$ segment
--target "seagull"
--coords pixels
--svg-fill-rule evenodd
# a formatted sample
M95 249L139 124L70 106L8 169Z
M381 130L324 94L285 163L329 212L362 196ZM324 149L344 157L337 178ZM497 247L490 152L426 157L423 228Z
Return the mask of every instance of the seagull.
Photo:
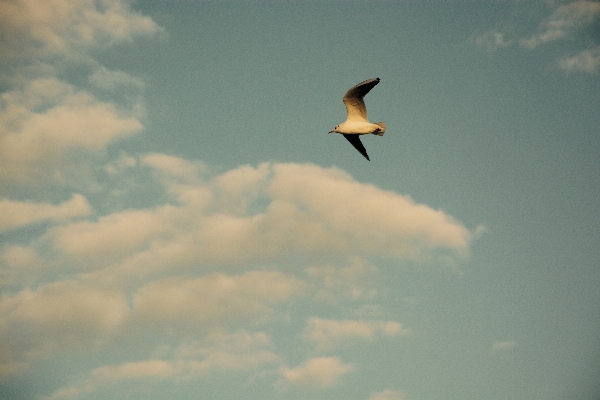
M346 121L338 125L328 133L341 133L366 159L370 161L369 157L361 141L359 135L370 134L381 136L385 133L386 127L385 122L370 123L368 120L366 107L363 98L372 88L380 82L380 78L374 78L363 81L347 91L343 98L347 111L347 117Z

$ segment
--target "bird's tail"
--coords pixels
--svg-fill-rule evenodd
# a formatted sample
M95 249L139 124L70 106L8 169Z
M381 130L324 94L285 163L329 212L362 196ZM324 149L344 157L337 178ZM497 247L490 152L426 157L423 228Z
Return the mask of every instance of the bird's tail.
M376 122L375 124L379 126L381 129L380 131L376 132L373 133L378 136L383 136L386 130L386 123L384 122Z

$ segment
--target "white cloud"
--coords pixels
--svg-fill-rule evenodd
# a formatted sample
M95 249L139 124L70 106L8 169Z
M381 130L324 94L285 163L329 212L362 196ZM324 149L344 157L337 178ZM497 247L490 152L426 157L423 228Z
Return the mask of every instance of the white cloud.
M81 216L85 216L91 214L91 207L84 196L78 194L74 194L71 199L61 204L57 205L46 203L40 203L13 201L6 199L0 200L0 208L2 212L0 215L0 231L12 229L34 223L49 220L59 221Z
M540 23L535 34L514 41L506 39L505 29L499 29L495 28L474 38L475 44L492 52L498 49L507 47L517 42L524 49L533 50L545 44L561 40L573 38L584 29L597 21L600 16L600 3L596 1L579 0L557 6L552 2L548 2L552 9L552 13ZM570 72L580 71L592 74L597 73L600 66L600 46L596 46L583 50L574 56L563 57L557 61L558 68ZM598 38L592 37L592 41Z
M145 82L140 79L129 75L121 71L108 70L106 67L100 66L90 75L89 80L93 85L103 90L113 92L125 88L130 88L140 92L145 86Z
M205 170L205 166L200 162L194 162L177 157L159 153L148 153L142 157L142 163L153 168L155 170L163 175L166 184L180 183L200 183L202 174Z
M101 102L94 98L90 93L77 89L71 85L53 78L31 80L24 88L2 94L3 106L0 112L0 179L21 184L34 183L45 180L66 183L69 174L77 173L78 166L73 164L73 151L83 151L92 154L100 154L109 143L132 134L141 130L143 126L137 117L116 108L114 104Z
M73 58L81 55L81 52L89 48L106 47L118 42L131 41L134 36L142 36L154 34L162 30L152 19L131 10L127 2L116 0L95 1L90 0L16 0L0 2L0 24L5 39L0 50L4 57L13 58L45 58L58 55Z
M459 252L467 249L471 236L470 232L441 211L432 209L426 206L414 203L410 197L382 190L372 185L356 182L346 173L336 168L327 169L308 164L275 164L273 168L274 175L268 191L274 200L270 207L291 217L311 222L305 226L299 226L298 236L293 239L301 246L321 247L344 250L351 248L359 248L368 253L385 253L398 256L418 257L429 250L440 248L449 248ZM337 232L342 233L334 239L328 232Z
M153 154L135 168L158 167L167 190L176 195L175 204L169 204L152 209L123 211L107 215L95 221L82 221L62 225L49 230L45 237L66 263L94 265L104 262L108 269L95 271L114 280L138 278L174 268L186 270L202 265L276 262L292 258L320 259L324 257L353 258L352 264L339 270L330 266L312 267L307 271L311 277L322 280L330 294L343 290L345 295L355 299L376 294L368 285L378 271L361 258L373 254L420 260L431 257L460 258L467 255L472 233L445 213L414 202L408 197L354 181L349 175L335 168L324 168L308 164L262 164L257 167L242 166L209 180L198 176L203 168L199 164L164 155Z
M593 47L595 48L582 51L578 54L572 57L567 57L558 61L558 67L568 72L580 71L590 73L597 73L600 67L600 46Z
M2 250L1 258L4 266L16 269L27 269L41 263L41 260L37 253L33 248L24 246L14 245L7 245Z
M328 387L336 385L341 377L355 368L350 364L344 364L339 357L321 357L319 358L313 358L308 360L301 365L294 368L282 367L280 371L283 376L288 383L303 389L320 388Z
M363 298L371 298L376 295L375 280L378 276L378 272L377 268L366 260L359 257L350 257L348 266L337 267L333 265L313 266L306 268L306 272L311 279L317 281L319 289L316 294L317 299L329 302L334 302L340 297L344 300L350 299L355 300Z
M555 9L552 15L541 24L538 29L540 32L528 38L521 39L520 43L524 48L533 49L543 44L567 37L576 31L591 24L600 14L600 3L592 1L581 0L562 5Z
M400 323L393 321L372 321L350 320L336 320L317 318L310 318L303 334L303 339L316 345L317 351L325 351L330 350L345 342L358 339L372 341L377 333L388 337L395 336L405 332Z
M2 65L2 82L10 89L2 94L0 104L0 180L13 184L36 186L55 183L67 185L89 181L92 167L91 161L84 162L76 157L101 156L108 144L139 131L143 128L140 117L143 113L143 107L138 95L143 87L143 82L120 71L111 71L100 65L92 56L90 50L107 47L115 43L131 41L134 37L152 35L163 30L151 19L132 10L128 2L119 0L16 0L0 2L0 33L4 39L0 43L0 61ZM124 106L117 103L100 101L90 92L56 78L67 65L72 69L82 67L81 71L90 71L89 81L97 89L122 92L127 100Z
M175 277L153 282L141 287L134 296L134 310L136 317L155 330L167 335L175 333L179 335L194 334L199 330L206 331L220 330L232 325L244 323L254 324L263 322L274 313L273 306L290 300L304 292L305 284L298 278L275 271L251 271L240 275L230 276L222 274L213 274L197 278Z
M166 234L173 229L170 225L178 221L171 214L175 211L173 207L168 205L152 210L128 210L111 214L100 218L96 221L82 221L56 227L49 230L45 237L51 240L57 249L77 259L113 259L120 256L134 253L158 236Z
M231 334L219 334L211 335L202 340L185 343L173 350L167 349L165 356L172 356L165 358L151 358L143 361L127 362L117 365L102 366L92 371L88 377L68 386L59 389L45 399L55 400L72 398L84 393L92 392L102 385L114 384L115 382L142 381L149 382L164 380L175 380L179 381L195 379L213 373L225 373L231 371L257 371L280 363L280 358L269 350L271 343L269 336L261 332L250 332L244 330ZM165 353L163 348L159 353Z
M475 38L475 43L479 46L485 48L488 52L493 52L499 48L503 48L509 46L512 42L512 40L508 40L505 38L506 34L497 30L498 29L493 29L489 31L480 35Z
M182 344L174 353L179 359L194 359L198 361L193 364L193 370L189 371L184 377L191 378L198 375L204 375L211 372L240 371L246 371L257 370L267 365L280 364L280 357L270 350L272 346L270 337L262 332L249 332L244 330L231 334L216 334L210 335L203 340Z
M0 335L3 339L0 345L0 354L10 360L23 362L48 356L58 350L71 349L80 350L94 348L111 338L126 317L129 308L124 294L114 290L89 287L75 281L70 280L44 284L34 290L28 288L14 295L4 295L0 301Z
M496 353L502 351L511 349L517 346L518 344L517 342L513 341L498 341L493 343L492 348L492 353Z
M369 398L369 400L404 400L405 398L403 392L395 390L387 389L386 390L372 394Z

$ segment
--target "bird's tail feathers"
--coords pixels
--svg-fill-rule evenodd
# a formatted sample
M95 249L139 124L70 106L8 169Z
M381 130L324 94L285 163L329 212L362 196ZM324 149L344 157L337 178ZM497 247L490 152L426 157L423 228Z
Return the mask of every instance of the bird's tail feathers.
M383 136L386 130L386 123L384 122L376 122L375 124L379 126L381 129L380 131L376 132L373 133L378 136Z

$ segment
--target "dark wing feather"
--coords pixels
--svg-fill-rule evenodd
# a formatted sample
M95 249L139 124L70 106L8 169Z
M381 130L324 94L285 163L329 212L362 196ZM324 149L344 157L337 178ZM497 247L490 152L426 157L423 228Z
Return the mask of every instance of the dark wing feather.
M368 154L367 154L366 150L361 141L359 135L353 134L343 134L343 135L366 159L370 161Z
M380 79L378 78L371 78L373 79L366 80L358 84L347 91L343 98L343 101L347 109L348 114L347 119L348 120L368 121L367 113L363 98L373 87L379 83Z

